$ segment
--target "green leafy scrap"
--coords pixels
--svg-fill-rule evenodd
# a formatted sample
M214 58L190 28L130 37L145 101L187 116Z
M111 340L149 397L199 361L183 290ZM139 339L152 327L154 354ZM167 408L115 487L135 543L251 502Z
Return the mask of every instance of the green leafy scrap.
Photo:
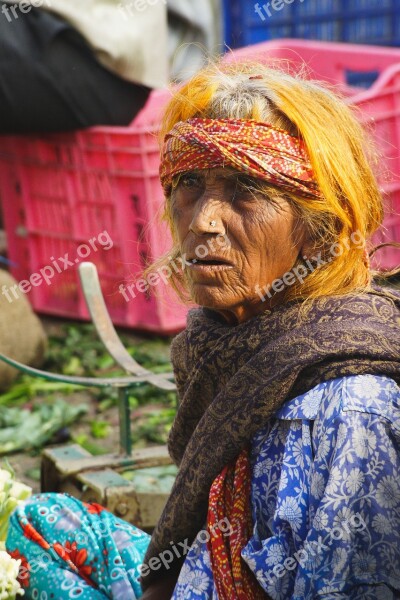
M94 456L97 456L107 454L107 449L94 442L91 441L85 433L80 433L82 434L77 434L72 436L72 441L80 446Z
M143 439L156 444L166 444L168 439L169 434L176 412L174 408L167 408L152 411L151 413L143 415L141 419L137 422L133 419L132 436L132 440L135 447L140 447L142 446L141 442Z
M25 403L35 397L41 395L47 395L55 393L60 393L69 394L83 388L80 386L73 385L66 383L48 381L28 375L24 374L19 379L17 383L8 391L0 395L0 406L13 406Z
M59 398L50 404L43 403L37 404L30 410L11 407L0 406L0 455L22 450L27 451L43 447L49 442L59 430L70 425L87 412L87 407L83 405L74 406Z
M95 420L90 422L90 426L91 434L94 438L99 439L103 439L107 437L108 437L110 431L110 427L109 423L105 421Z

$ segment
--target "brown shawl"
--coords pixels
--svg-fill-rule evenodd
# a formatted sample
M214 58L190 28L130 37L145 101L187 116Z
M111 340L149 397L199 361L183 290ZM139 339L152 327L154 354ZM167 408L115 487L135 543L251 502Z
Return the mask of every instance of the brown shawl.
M323 297L316 300L301 315L299 302L292 301L235 326L229 326L212 311L198 308L190 312L186 329L173 340L171 355L177 382L180 405L169 439L169 452L180 468L172 492L153 534L144 562L185 540L191 543L206 523L209 490L214 479L228 463L235 459L256 433L285 401L293 398L320 383L341 376L370 373L390 376L400 384L400 291L373 286L371 291L354 296ZM152 582L181 567L184 557L173 562L168 571L158 568L142 579L142 586L145 590Z

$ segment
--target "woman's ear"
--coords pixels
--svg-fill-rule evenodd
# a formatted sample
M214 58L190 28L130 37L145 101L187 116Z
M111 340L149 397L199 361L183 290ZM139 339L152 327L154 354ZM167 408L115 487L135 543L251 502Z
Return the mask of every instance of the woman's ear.
M302 245L301 244L300 255L302 257L309 258L315 256L318 252L317 245L315 241L308 237L307 237L304 241Z
M317 245L318 245L316 241L306 226L304 225L303 233L302 238L299 249L299 257L303 258L304 257L306 258L314 256L318 252Z

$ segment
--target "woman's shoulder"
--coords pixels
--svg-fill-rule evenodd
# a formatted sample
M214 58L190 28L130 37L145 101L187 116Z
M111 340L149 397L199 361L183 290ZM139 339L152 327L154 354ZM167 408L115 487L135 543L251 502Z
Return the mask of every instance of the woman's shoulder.
M277 419L290 420L297 419L330 422L341 415L353 411L378 415L392 422L397 422L400 430L400 386L391 378L383 375L364 374L339 377L319 384L307 392L285 403L276 414Z

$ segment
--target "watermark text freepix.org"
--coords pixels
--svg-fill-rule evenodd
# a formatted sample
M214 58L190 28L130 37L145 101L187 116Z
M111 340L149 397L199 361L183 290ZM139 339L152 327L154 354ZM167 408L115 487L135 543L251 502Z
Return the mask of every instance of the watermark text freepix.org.
M320 252L315 256L308 258L302 257L307 266L301 265L294 267L280 278L275 280L270 284L262 288L258 284L254 291L264 303L267 295L269 299L276 293L281 292L284 288L293 285L297 280L302 284L304 280L307 276L318 268L327 264L344 252L343 245L337 243L333 243L329 250L331 257L327 259L322 258L322 253ZM350 236L350 240L353 245L360 248L365 247L365 240L360 231L354 231ZM350 244L349 239L342 242L349 250Z
M18 20L19 16L19 11L24 14L30 12L32 8L39 8L45 5L50 8L52 4L50 0L30 0L29 2L26 0L22 0L13 4L2 4L2 12L6 17L9 23L13 18Z
M69 253L65 253L63 257L54 258L54 256L50 257L51 265L47 265L37 272L32 274L29 279L22 280L17 284L10 287L3 285L1 294L6 297L9 303L19 299L21 294L28 294L32 289L32 287L39 287L44 282L50 286L57 272L59 274L80 263L82 259L87 259L90 254L99 250L99 245L101 249L108 250L112 248L114 244L112 239L107 231L103 231L96 237L89 239L87 244L82 244L78 246L76 251L77 255L74 259L70 259Z
M273 11L277 12L283 9L287 5L293 4L296 0L273 0L262 5L262 8L258 2L254 6L256 14L260 17L261 20L265 21L267 16L269 18L273 15ZM304 2L304 0L297 0L299 2Z
M131 2L123 4L121 2L118 6L119 11L123 14L125 20L136 16L134 11L138 12L142 12L148 8L149 6L153 6L161 2L166 5L168 0L132 0Z
M136 297L136 292L145 293L148 291L150 286L157 286L161 281L167 284L168 280L172 277L173 272L178 273L189 266L190 264L185 253L175 259L170 258L170 262L156 270L148 274L146 279L143 278L127 286L122 283L119 287L119 292L124 298L127 303ZM209 239L206 244L201 244L196 247L195 251L196 259L203 260L211 253L215 252L219 249L225 248L229 248L231 244L226 234L218 234L215 239Z

